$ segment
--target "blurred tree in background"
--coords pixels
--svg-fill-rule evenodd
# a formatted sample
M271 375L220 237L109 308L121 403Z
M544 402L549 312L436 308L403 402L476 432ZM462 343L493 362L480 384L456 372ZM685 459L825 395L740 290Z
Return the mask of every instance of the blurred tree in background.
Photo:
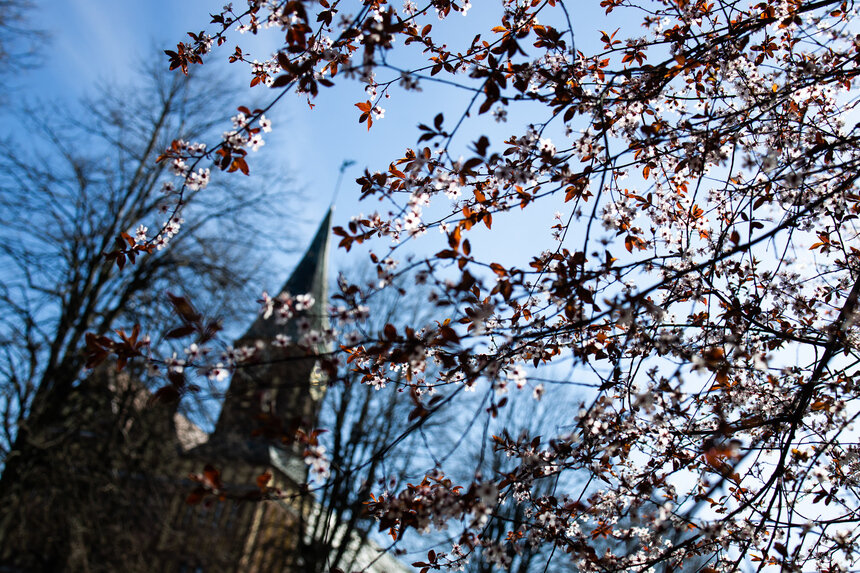
M4 468L0 489L5 499L26 494L33 476L58 487L49 512L60 517L45 522L46 551L60 546L49 542L52 531L61 536L75 530L97 535L99 504L88 498L115 494L97 489L110 486L109 476L88 476L86 472L133 471L128 459L107 461L122 448L110 440L128 440L128 428L107 428L93 451L77 460L69 460L68 443L93 430L90 409L98 407L95 397L111 386L113 409L140 408L141 390L158 379L137 366L118 388L115 375L84 379L97 338L120 330L132 335L133 325L145 325L155 339L136 338L141 351L159 353L173 310L167 292L194 292L196 305L214 317L209 324L212 333L252 311L248 305L226 304L228 300L252 300L258 282L279 272L266 253L295 239L282 229L297 194L286 195L283 174L262 185L255 179L227 182L202 170L196 189L182 197L182 206L197 215L186 223L169 212L178 205L172 190L172 166L155 160L177 134L190 140L213 135L238 92L208 72L184 77L149 67L134 86L103 88L100 94L67 111L36 109L25 113L27 134L13 133L0 142L0 290L0 419L0 451ZM104 256L117 248L116 237L124 235L123 246L144 242L148 233L176 234L167 250L156 245L145 250L149 254L123 270ZM222 390L213 380L182 407L201 426L211 425ZM87 493L77 500L63 485L74 473ZM5 513L2 525L7 528L21 524L13 511ZM262 208L278 216L277 224L257 216ZM146 230L156 220L162 229ZM88 503L96 515L86 513Z

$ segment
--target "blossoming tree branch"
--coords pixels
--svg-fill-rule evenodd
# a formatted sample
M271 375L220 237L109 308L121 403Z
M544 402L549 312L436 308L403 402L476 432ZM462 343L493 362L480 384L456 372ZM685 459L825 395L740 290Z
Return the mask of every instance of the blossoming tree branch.
M502 471L457 483L442 464L402 490L375 490L366 508L393 538L446 525L453 545L439 547L415 565L426 571L481 560L507 566L528 548L546 547L554 563L569 562L582 571L641 571L696 562L705 571L731 571L746 566L840 572L857 558L860 451L856 430L860 253L857 232L860 132L854 123L860 43L854 4L847 1L601 0L601 11L623 23L617 31L577 19L576 6L562 0L499 0L494 21L457 46L444 31L454 17L473 18L468 1L253 0L213 14L210 29L166 52L178 74L218 56L249 65L251 84L270 91L266 108L241 108L219 142L176 142L161 155L178 176L168 220L119 238L111 256L119 266L164 246L180 228L186 191L205 187L210 168L247 174L271 124L264 114L291 94L311 103L322 89L350 92L356 120L373 132L386 98L406 98L431 83L469 96L461 108L444 107L417 118L415 137L379 171L372 165L357 181L357 192L382 208L334 229L342 250L369 243L382 290L400 273L410 271L432 286L440 320L432 326L365 332L360 326L372 290L342 279L332 317L350 335L338 352L321 357L330 372L345 364L380 389L396 375L415 403L405 436L473 389L486 393L484 416L493 417L514 401L539 399L551 384L578 383L591 387L580 408L539 435L483 435L487 447L507 455ZM527 261L515 265L476 245L500 223L535 225L529 214L546 206L559 212ZM190 364L200 376L220 378L253 358L253 349L234 349L211 365L196 353L185 361L149 359L166 373ZM136 333L93 342L96 359L114 353L121 362L147 353ZM240 32L284 38L273 57L257 62L233 44ZM314 302L294 292L289 301L262 297L263 314L277 321ZM524 510L502 543L484 533L511 503ZM211 340L206 321L176 302L188 336ZM398 258L409 244L436 254L406 264ZM336 333L305 332L307 347ZM545 376L555 363L565 364L568 377ZM529 126L512 127L520 113L527 113Z

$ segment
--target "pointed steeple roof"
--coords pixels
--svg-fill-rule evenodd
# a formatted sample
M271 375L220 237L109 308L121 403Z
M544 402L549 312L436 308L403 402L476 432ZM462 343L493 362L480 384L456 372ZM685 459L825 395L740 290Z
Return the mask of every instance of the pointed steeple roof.
M330 206L307 250L289 278L278 294L286 293L294 296L304 294L310 294L316 302L307 316L311 323L311 328L320 331L328 326L325 309L328 295L328 249L331 230L332 209ZM273 319L264 319L260 315L240 339L273 339L279 332L295 338L296 332L295 320L285 326L278 326Z
M318 376L315 356L295 343L302 337L298 327L299 320L308 320L310 329L320 332L328 328L327 312L328 250L332 213L329 208L307 250L280 292L294 296L308 294L316 301L310 309L301 311L285 324L280 323L273 317L258 316L236 345L255 345L261 342L256 360L242 365L234 374L213 434L208 442L195 450L202 456L228 456L251 463L262 464L276 463L287 468L291 456L270 443L263 437L253 437L261 428L261 415L270 420L287 423L299 419L313 422L320 397L317 389L323 382ZM285 347L276 347L271 344L279 334L288 336L293 342ZM296 471L305 471L306 467L299 457ZM327 346L321 343L316 351L324 351Z
M330 206L305 254L282 289L282 292L288 292L293 294L308 293L314 295L318 301L324 303L327 290L328 247L331 228L332 209Z

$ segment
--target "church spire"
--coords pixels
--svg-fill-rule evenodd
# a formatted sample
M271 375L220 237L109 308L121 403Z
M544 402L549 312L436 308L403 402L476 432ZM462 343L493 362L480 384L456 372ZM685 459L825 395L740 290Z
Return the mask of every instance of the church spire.
M276 298L286 294L294 299L300 295L310 295L315 301L309 310L298 310L285 324L274 317L258 316L243 336L236 342L236 346L257 346L259 350L255 360L251 363L240 365L232 379L210 445L229 443L232 454L261 461L269 456L269 448L260 439L251 436L260 430L261 422L291 425L297 423L312 424L321 395L319 389L321 382L315 357L296 343L304 333L299 323L304 322L304 329L314 330L322 334L328 327L327 307L328 291L328 248L331 231L332 208L329 208L307 250ZM286 335L290 341L286 346L273 344L279 335ZM315 351L324 350L321 344Z
M324 307L326 303L328 270L328 247L331 234L331 226L332 208L330 206L305 254L282 289L282 291L294 294L306 293L312 295Z
M332 210L330 206L307 250L289 278L280 291L279 295L284 294L293 296L309 294L315 301L313 308L306 316L312 329L321 331L327 327L326 307L328 295L328 250L331 227ZM257 339L266 341L274 339L277 334L286 334L294 340L297 333L296 320L292 320L285 325L278 325L277 321L259 316L240 339L245 340Z

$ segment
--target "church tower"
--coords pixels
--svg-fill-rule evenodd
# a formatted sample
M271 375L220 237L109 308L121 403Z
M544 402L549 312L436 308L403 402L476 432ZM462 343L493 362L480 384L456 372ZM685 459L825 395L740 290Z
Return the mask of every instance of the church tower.
M321 342L310 343L310 348L297 342L318 337L329 327L327 316L328 249L332 214L329 209L303 257L275 299L292 314L287 320L278 320L278 309L269 317L259 316L235 343L235 348L256 348L254 359L238 367L227 391L221 413L209 442L209 447L225 448L231 457L239 455L246 459L264 462L272 460L266 440L253 437L263 431L276 431L272 424L283 423L285 431L296 425L307 427L313 425L325 385L314 355L327 351ZM314 304L305 310L309 296Z
M302 457L302 446L291 445L289 438L300 428L307 430L313 427L326 382L317 362L317 355L327 350L321 335L329 327L326 314L328 250L332 213L329 209L304 255L275 300L275 309L271 316L260 315L234 344L234 349L254 348L253 357L239 364L231 380L215 430L206 442L188 451L185 456L189 473L199 473L205 464L216 468L229 496L206 508L203 504L188 505L182 496L176 497L160 538L159 549L164 571L302 571L304 514L313 501L299 488L307 479L307 467ZM269 487L280 492L276 501L245 501L238 499L245 490L250 498L260 491L256 481L263 475L271 475ZM276 314L288 310L280 319Z

